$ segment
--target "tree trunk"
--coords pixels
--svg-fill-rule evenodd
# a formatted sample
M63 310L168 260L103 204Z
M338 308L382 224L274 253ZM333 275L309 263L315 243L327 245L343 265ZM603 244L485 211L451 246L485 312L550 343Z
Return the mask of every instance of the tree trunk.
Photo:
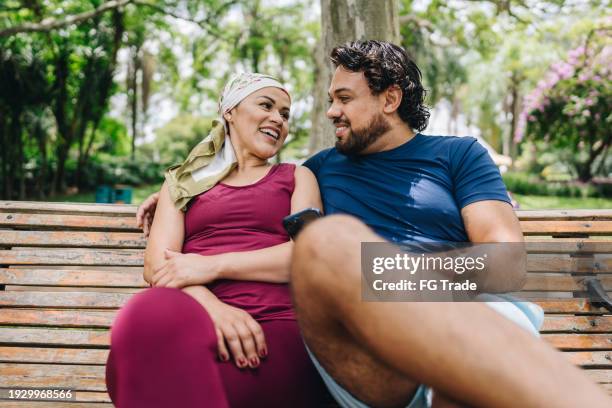
M327 92L332 76L332 65L329 59L330 52L336 46L352 40L363 40L367 39L388 41L396 43L400 42L399 27L399 14L397 1L391 0L370 1L366 0L321 0L321 40L316 47L314 54L315 64L315 88L313 92L314 100L312 114L312 124L309 148L311 154L333 145L334 141L333 127L325 115L327 110Z

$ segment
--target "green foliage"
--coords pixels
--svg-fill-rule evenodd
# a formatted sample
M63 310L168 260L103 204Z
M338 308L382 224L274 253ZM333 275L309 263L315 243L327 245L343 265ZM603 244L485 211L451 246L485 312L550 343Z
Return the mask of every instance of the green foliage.
M566 60L555 63L547 74L546 78L540 81L537 87L528 97L526 105L522 113L520 125L515 136L520 141L523 137L523 133L531 140L544 140L549 148L570 150L573 154L571 162L580 180L589 181L593 174L592 166L600 156L605 155L612 143L612 133L610 129L612 122L612 114L609 109L612 104L612 75L610 68L612 61L612 41L605 37L598 41L594 30L587 36L586 46L581 46L570 52ZM612 31L612 26L602 32Z
M515 172L504 173L502 177L507 188L510 192L525 195L551 196L584 198L591 197L612 198L612 183L590 184L587 185L578 183L566 182L555 182L545 181L536 175L527 173Z

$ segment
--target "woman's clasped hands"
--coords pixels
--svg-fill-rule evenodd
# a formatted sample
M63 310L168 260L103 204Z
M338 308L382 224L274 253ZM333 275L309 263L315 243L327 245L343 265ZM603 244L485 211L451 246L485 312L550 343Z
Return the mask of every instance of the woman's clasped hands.
M217 256L206 256L195 254L185 254L167 249L164 252L165 262L163 266L156 270L152 278L152 286L156 287L181 288L192 285L200 285L212 282L220 277L221 265Z

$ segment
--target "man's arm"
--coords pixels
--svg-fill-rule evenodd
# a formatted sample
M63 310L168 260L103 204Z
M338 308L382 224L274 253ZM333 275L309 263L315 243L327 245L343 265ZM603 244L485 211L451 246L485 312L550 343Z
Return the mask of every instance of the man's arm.
M479 279L481 291L496 292L509 292L521 290L526 280L526 255L524 245L524 240L519 221L510 205L506 202L494 200L484 200L467 205L460 211L469 240L474 243L513 243L499 247L494 256L488 257L486 274Z

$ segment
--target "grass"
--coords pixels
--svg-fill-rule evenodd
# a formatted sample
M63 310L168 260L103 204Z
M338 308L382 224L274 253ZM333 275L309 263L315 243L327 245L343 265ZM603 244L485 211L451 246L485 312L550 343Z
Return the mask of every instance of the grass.
M60 202L72 202L95 203L95 192L86 192L68 195L69 194L62 195L58 195L52 198L48 198L47 201ZM132 196L132 204L138 205L152 193L158 191L161 185L154 184L152 185L148 185L133 187Z
M521 210L568 209L612 209L612 198L587 198L567 197L547 196L525 195L517 194L513 193L513 197L518 201Z

